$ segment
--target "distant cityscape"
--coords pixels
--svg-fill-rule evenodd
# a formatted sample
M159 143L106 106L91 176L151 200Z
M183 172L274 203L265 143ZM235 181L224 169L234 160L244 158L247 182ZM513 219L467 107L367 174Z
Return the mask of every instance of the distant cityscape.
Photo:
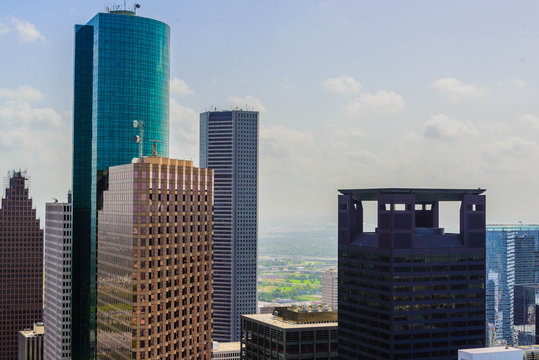
M37 218L25 165L7 172L0 211L0 360L27 359L221 359L439 359L539 359L539 224L487 224L486 188L363 188L335 189L337 222L334 228L316 232L297 228L282 236L261 235L259 225L259 144L261 124L264 120L259 111L238 107L200 112L200 162L195 167L192 160L169 158L169 150L174 141L169 131L170 69L170 27L163 22L137 15L138 3L133 9L114 7L96 15L85 25L75 25L74 71L72 188L65 190L66 198L47 203L44 224ZM447 224L440 223L440 203L458 203L458 226L455 232L446 231ZM377 222L366 226L365 204L374 202Z

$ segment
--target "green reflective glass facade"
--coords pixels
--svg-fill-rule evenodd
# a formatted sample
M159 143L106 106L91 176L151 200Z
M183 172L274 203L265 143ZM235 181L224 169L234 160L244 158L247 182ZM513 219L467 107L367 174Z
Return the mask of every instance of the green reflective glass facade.
M108 188L108 167L128 163L138 155L138 145L133 140L134 135L139 135L139 129L133 128L133 119L144 122L143 155L151 155L153 141L157 141L157 155L168 157L169 121L169 27L164 23L151 19L140 17L129 11L119 11L108 13L99 13L85 25L75 25L74 78L73 174L73 214L72 313L73 359L89 359L94 357L95 347L96 256L97 211L101 208L103 191Z

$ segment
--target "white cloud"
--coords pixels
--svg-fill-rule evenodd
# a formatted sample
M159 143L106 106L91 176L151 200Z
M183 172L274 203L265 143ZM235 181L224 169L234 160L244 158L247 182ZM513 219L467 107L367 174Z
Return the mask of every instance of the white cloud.
M452 99L465 98L474 98L479 97L484 95L488 90L487 88L481 88L471 84L463 84L460 80L453 78L442 78L437 80L432 83L432 87L440 92L445 95Z
M9 32L9 27L1 21L0 22L0 36L5 34Z
M381 113L390 114L400 112L404 110L406 105L402 96L392 91L381 90L374 93L363 93L355 100L345 106L345 110L351 117L358 117L363 115L366 113Z
M468 136L477 136L478 132L474 124L468 121L460 121L452 119L443 114L438 114L430 117L430 119L423 125L423 134L425 138L444 139L453 139Z
M266 108L260 100L255 97L251 96L246 96L242 98L240 97L229 97L227 100L228 102L237 107L245 109L247 106L247 108L251 108L257 111L262 112L266 112Z
M362 88L361 84L351 76L342 76L325 80L323 84L326 89L332 92L343 95L355 95L359 94Z
M35 25L30 22L26 21L13 17L9 18L5 18L5 20L0 22L0 36L12 32L16 33L20 39L26 42L34 42L38 40L44 41L45 38L37 29Z
M0 134L0 168L2 172L12 169L27 169L29 175L32 179L32 194L34 201L34 205L43 219L45 201L50 201L51 197L64 198L71 181L71 156L72 148L71 141L72 137L70 111L60 112L50 107L42 106L35 106L32 102L42 98L41 91L28 86L15 89L0 89L0 123L2 127Z
M0 88L0 99L3 98L14 100L21 100L33 102L32 101L40 100L43 98L43 94L38 90L29 86L21 86L16 89L12 89Z
M483 151L483 155L489 162L499 162L503 157L514 158L528 158L536 154L538 150L538 144L532 141L517 137L512 137L494 143L486 147L487 148Z
M281 85L282 89L286 91L290 90L291 86L291 82L290 78L286 77L282 77L284 78L281 78Z
M293 153L298 151L298 147L305 148L309 148L316 143L311 133L291 128L290 128L280 124L267 127L268 126L261 126L260 137L262 143L263 141L273 157L274 156L279 157L283 159Z
M275 174L293 174L300 175L313 167L317 160L319 149L312 133L292 128L280 124L268 126L262 125L260 131L260 153L263 160L261 163L262 168L268 173Z
M4 126L8 124L12 126L23 125L30 125L35 128L35 127L46 128L50 127L55 128L61 127L63 123L62 116L54 110L50 108L37 107L33 107L28 102L17 100L9 100L0 105L0 123Z
M29 22L15 18L13 18L12 23L19 37L23 40L29 42L33 42L39 40L45 40L45 37L36 29L35 25Z
M178 159L192 159L198 165L198 155L199 151L198 147L199 135L199 114L192 109L181 105L175 100L171 98L170 105L170 157Z
M378 157L373 153L369 151L365 150L358 150L356 151L351 151L346 153L346 155L350 161L354 161L355 162L359 161L361 163L375 164L379 161Z
M522 115L519 120L522 124L538 129L539 129L539 117L536 116L528 113L523 115Z
M347 138L356 139L361 138L365 136L365 132L361 128L354 126L347 126L345 131L343 131L343 126L336 123L329 123L325 132L328 137L328 142L335 143L335 144L339 143L339 139Z
M173 78L170 82L170 89L171 95L181 96L193 94L192 90L187 84L184 80L177 78Z
M43 107L35 107L30 104L43 98L43 94L39 90L29 86L21 86L15 89L0 88L0 100L4 100L0 107L0 122L4 127L19 127L28 125L34 127L45 128L49 127L56 128L62 126L63 120L61 115L51 108Z
M521 79L515 78L513 80L512 78L512 83L517 87L523 89L530 90L534 90L532 86L531 86L525 81Z

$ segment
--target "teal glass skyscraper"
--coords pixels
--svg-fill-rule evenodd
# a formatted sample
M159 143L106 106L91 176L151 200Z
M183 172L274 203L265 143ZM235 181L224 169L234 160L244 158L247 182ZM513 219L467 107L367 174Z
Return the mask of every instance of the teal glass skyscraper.
M128 163L138 156L138 145L133 140L134 135L139 135L140 129L133 127L133 120L144 122L143 155L151 155L153 142L157 145L157 155L168 157L169 123L169 26L162 22L138 16L133 11L116 10L98 14L85 25L75 25L73 135L73 222L72 287L72 359L89 359L93 357L95 348L96 260L97 243L96 238L96 213L101 208L103 191L108 188L108 167Z

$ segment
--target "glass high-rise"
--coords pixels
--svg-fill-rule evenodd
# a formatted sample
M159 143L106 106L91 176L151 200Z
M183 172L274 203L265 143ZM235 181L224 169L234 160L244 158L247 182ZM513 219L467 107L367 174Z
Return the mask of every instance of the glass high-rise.
M220 342L239 341L240 329L240 315L256 313L257 289L258 167L258 143L259 113L255 111L232 110L234 111L211 111L200 114L200 166L215 169L214 254L214 284L213 339Z
M512 228L504 227L497 227L487 226L486 262L488 281L486 289L486 327L490 324L494 326L495 335L494 342L505 340L509 345L513 345L513 321L514 317L513 302L513 289L515 282L515 233Z
M486 323L495 326L496 341L503 341L510 345L515 344L518 338L514 328L514 286L518 284L527 284L537 282L537 258L536 254L539 248L539 225L488 225L487 230L487 260L486 264L489 283L487 285L487 313Z
M73 135L73 220L72 317L72 354L74 359L87 359L93 356L95 348L96 254L97 211L102 207L102 192L108 188L108 167L116 165L130 163L133 158L138 156L138 144L133 142L133 136L139 134L139 129L133 128L133 121L138 120L144 123L143 155L150 155L152 151L152 141L156 141L158 156L168 156L169 116L169 26L162 22L137 16L132 11L119 10L98 14L85 25L75 25Z

